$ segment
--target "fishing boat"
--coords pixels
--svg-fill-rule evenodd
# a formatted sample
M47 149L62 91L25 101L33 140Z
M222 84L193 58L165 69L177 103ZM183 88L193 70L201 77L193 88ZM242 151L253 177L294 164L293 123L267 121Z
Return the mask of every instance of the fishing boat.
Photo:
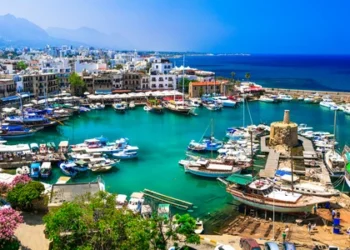
M263 96L260 96L259 100L260 102L271 103L277 103L280 101L276 98L274 98L270 96L261 95Z
M130 109L134 109L136 106L134 101L130 101L128 107Z
M235 173L240 173L241 171L241 167L234 167L233 164L229 164L224 162L220 160L208 160L202 158L194 162L190 162L190 163L184 166L185 170L186 173L190 173L191 174L203 177L212 178L225 178Z
M237 102L234 101L229 99L225 96L217 96L212 98L216 99L215 100L224 107L236 107L237 103Z
M43 162L40 169L40 177L43 178L49 178L51 176L52 172L51 162Z
M69 146L69 142L67 141L61 141L58 146L58 152L61 153L65 154L68 153Z
M225 180L227 186L226 191L232 195L234 200L235 200L251 207L271 211L285 213L289 213L310 212L315 205L325 203L329 201L329 199L324 197L310 196L305 196L297 192L292 192L281 190L274 188L274 183L266 179L254 179L253 177L234 174Z
M16 169L16 174L23 175L30 175L30 168L26 166L23 166Z
M75 161L75 164L74 169L79 172L84 172L88 170L89 169L88 164L86 161L82 160L77 160L79 161Z
M70 176L71 177L75 177L78 173L79 172L75 169L76 165L74 162L68 161L69 162L64 162L59 165L60 168L64 175Z
M293 97L289 95L283 94L279 94L277 97L277 99L284 102L288 102L293 100Z
M164 110L163 106L162 106L160 101L156 99L150 99L152 100L148 100L145 107L144 108L145 112L146 111L157 113L163 113L163 108Z
M105 108L105 104L101 103L96 103L95 105L95 109L100 110Z
M126 105L123 103L115 103L112 105L116 112L121 113L125 113L126 109Z
M168 110L175 113L186 115L190 115L192 110L192 108L188 106L184 103L178 103L173 100L171 100L164 103L164 107Z
M30 177L33 178L39 178L40 176L40 163L34 162L32 164L31 162L30 169Z
M119 162L120 161L116 161L108 159L102 157L100 158L94 158L90 159L88 166L91 171L97 173L102 172L106 172L112 169L114 165L115 164Z
M203 221L198 218L196 220L196 227L194 231L196 234L200 234L203 233L204 230Z
M43 128L44 127L39 127L34 129L32 128L26 128L25 126L21 125L11 125L7 123L3 123L0 127L0 137L6 139L19 138L32 136L39 130Z
M119 152L115 153L113 153L113 157L117 158L118 159L133 159L138 157L138 147L128 146L127 148Z

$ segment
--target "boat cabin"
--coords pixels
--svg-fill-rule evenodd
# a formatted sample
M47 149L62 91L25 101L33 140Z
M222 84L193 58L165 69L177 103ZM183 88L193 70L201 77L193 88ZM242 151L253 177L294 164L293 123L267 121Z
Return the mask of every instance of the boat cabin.
M58 152L62 153L64 154L68 152L68 150L69 142L67 141L61 141L59 144Z
M87 145L88 148L97 148L101 146L101 142L97 139L93 138L94 139L88 139L83 142Z

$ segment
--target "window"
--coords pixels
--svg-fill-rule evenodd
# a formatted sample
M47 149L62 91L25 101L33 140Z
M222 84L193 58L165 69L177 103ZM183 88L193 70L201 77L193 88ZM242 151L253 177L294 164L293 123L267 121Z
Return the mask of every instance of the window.
M154 77L153 76L151 80L153 81L156 81L156 78Z
M163 81L163 78L161 77L160 76L159 81Z

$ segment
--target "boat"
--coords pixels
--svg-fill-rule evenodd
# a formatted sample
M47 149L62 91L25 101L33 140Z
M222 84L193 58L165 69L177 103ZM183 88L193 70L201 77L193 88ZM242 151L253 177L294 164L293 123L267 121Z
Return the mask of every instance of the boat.
M277 103L279 102L279 98L278 100L277 97L268 96L262 95L261 97L260 95L259 101L267 103Z
M39 151L40 154L47 154L48 152L48 150L46 144L40 144Z
M137 147L130 146L125 149L119 152L115 153L113 153L113 157L117 158L118 159L133 159L138 157L138 147Z
M39 178L40 176L40 163L36 162L32 162L34 163L31 163L30 168L30 177L33 178Z
M198 156L187 154L185 159L180 160L178 163L180 165L184 167L185 165L189 165L190 163L195 164L195 162L199 159L201 158Z
M144 202L144 194L140 192L135 192L131 194L127 207L127 209L128 209L135 213L141 213L142 206Z
M329 202L329 199L324 197L310 196L305 196L297 192L291 192L277 189L274 187L274 183L266 179L255 179L251 176L247 176L234 174L227 178L225 182L227 184L226 191L232 195L233 199L250 207L271 211L285 213L291 213L310 212L315 205Z
M21 125L12 125L7 123L3 123L0 127L0 137L4 139L19 138L27 137L32 136L39 130L43 128L44 127L39 127L35 129L31 128L26 128L25 126Z
M127 199L127 195L122 194L118 194L116 198L116 209L119 209L126 208L126 207L128 203Z
M49 178L51 176L52 172L51 162L43 162L40 169L40 177L43 178Z
M68 161L69 162L64 162L59 165L60 168L64 175L70 176L71 177L75 177L78 173L79 172L75 169L76 165L74 162Z
M335 110L333 109L336 107L338 110L338 107L335 102L334 103L332 99L325 98L327 99L323 99L319 104L321 106Z
M172 100L171 100L164 103L164 107L168 110L175 113L186 115L190 115L192 111L192 108L188 106L184 103L180 104Z
M229 99L225 96L218 96L214 97L215 100L224 107L236 107L237 103L237 102L234 101Z
M134 101L130 101L128 106L130 110L131 109L134 109L135 107L136 106Z
M116 112L121 113L125 113L126 109L126 105L123 103L115 103L112 105Z
M299 102L300 101L303 101L304 100L304 96L302 95L297 98Z
M169 220L170 216L170 204L159 204L158 207L157 211L158 217L163 218L167 220Z
M288 102L293 100L293 97L289 95L283 94L279 94L277 97L277 99L281 101Z
M220 160L210 160L201 158L194 162L190 162L184 166L185 172L185 173L189 173L195 175L203 177L212 178L225 178L235 173L240 173L241 171L241 167L237 166L237 167L232 164L226 163Z
M96 103L95 105L95 109L100 110L100 109L104 109L105 108L105 104L101 103Z
M25 114L27 115L19 116L9 116L5 118L5 122L11 125L24 125L27 127L33 128L38 128L49 127L58 125L59 120L50 120L46 117L42 115L30 114Z
M96 109L96 105L94 104L90 104L89 106L90 110L95 110Z
M22 166L22 167L16 169L16 174L23 175L30 175L30 168L26 166Z
M101 157L99 158L94 158L90 159L88 166L91 171L96 173L101 172L106 172L112 169L115 164L119 162Z
M194 231L196 234L200 234L203 233L204 230L203 221L201 221L198 217L196 220L196 227Z
M60 153L64 154L68 153L69 143L68 141L61 141L58 146L58 153Z
M152 100L148 100L145 107L144 108L145 112L146 111L157 113L163 113L163 109L164 109L159 100L155 99L150 99Z
M206 145L205 143L201 143L194 141L196 140L191 140L187 148L188 150L196 152L202 152L206 151Z
M346 164L345 169L345 176L344 176L346 184L347 184L350 189L350 148L347 146L345 146L343 152L343 157Z
M222 106L223 108L222 104L218 103L220 102L214 101L213 102L209 102L203 103L203 106L207 108L208 110L213 111L218 111L222 110Z
M83 160L77 160L79 161L75 161L75 164L74 169L79 172L84 172L88 170L89 169L88 164L88 163Z
M201 100L199 99L190 99L188 102L188 106L196 108L200 107L202 104Z
M325 153L325 157L324 158L326 166L332 176L334 176L339 177L344 175L345 173L345 162L341 155L332 149Z

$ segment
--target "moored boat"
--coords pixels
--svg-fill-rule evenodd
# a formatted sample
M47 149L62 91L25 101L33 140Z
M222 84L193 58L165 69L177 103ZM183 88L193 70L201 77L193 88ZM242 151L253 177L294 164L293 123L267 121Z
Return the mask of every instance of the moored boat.
M79 172L75 169L76 165L74 162L71 162L67 161L69 162L64 162L59 165L60 168L64 175L70 176L71 177L75 177L78 173Z
M304 196L297 192L290 192L276 189L271 181L264 179L254 179L250 176L232 175L227 179L228 183L226 191L232 195L234 199L248 206L265 210L285 213L289 213L310 212L315 205L325 203L329 201L328 198L312 196Z
M112 105L116 112L121 113L125 113L126 109L126 107L125 103L115 103Z
M30 177L33 178L39 178L40 176L40 163L36 162L32 162L34 163L31 163L30 168Z
M130 101L128 106L130 110L131 109L134 109L135 107L135 102L134 101Z
M138 147L128 146L127 148L119 152L115 153L113 153L113 157L117 158L118 159L133 159L138 157Z
M49 178L51 176L52 172L51 162L43 162L40 168L40 177L43 178Z

